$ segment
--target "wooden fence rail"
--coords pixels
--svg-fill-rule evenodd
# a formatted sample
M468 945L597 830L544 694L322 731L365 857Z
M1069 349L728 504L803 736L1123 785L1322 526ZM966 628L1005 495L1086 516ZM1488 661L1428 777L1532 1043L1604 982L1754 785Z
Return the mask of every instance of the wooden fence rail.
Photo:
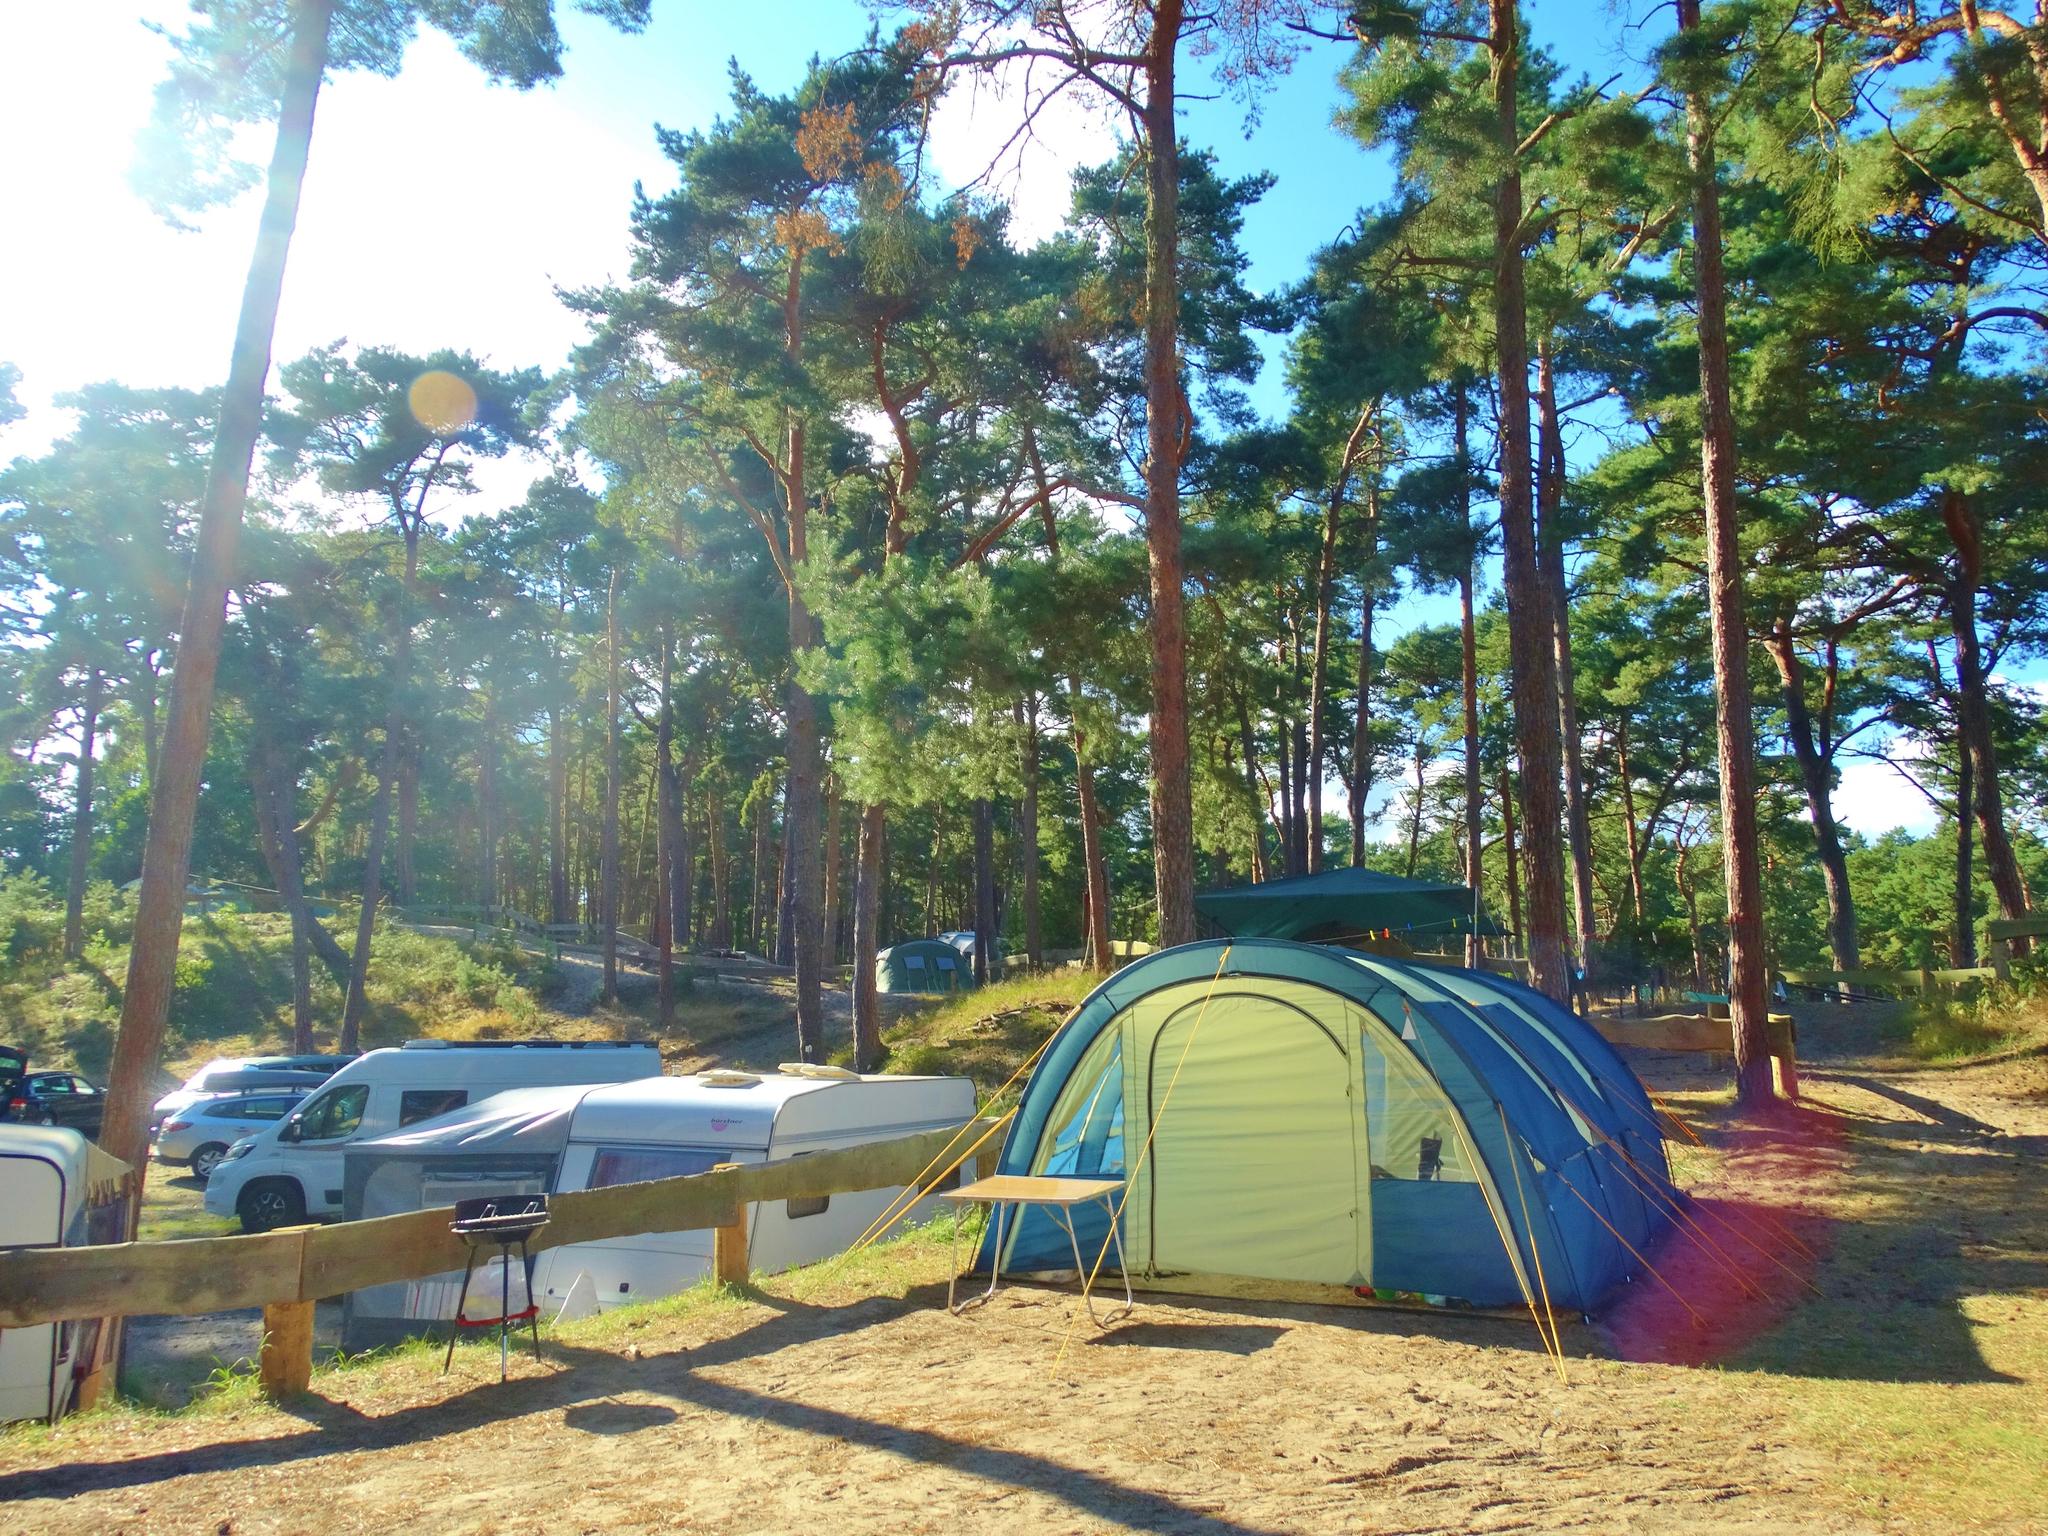
M465 1244L450 1232L452 1206L372 1219L242 1236L68 1248L29 1248L0 1252L0 1328L99 1317L163 1314L185 1315L316 1300L372 1285L426 1278L464 1266ZM960 1132L938 1131L759 1164L721 1167L705 1173L555 1196L548 1224L533 1236L533 1250L642 1234L733 1226L754 1201L811 1198L912 1184L956 1137L955 1157L999 1122L979 1119ZM981 1154L992 1158L993 1136Z

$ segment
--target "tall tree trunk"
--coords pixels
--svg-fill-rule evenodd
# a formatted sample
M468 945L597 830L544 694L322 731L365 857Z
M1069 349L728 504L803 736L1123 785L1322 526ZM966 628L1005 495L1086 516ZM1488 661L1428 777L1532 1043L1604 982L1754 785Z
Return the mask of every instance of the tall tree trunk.
M346 990L351 972L351 958L317 918L305 894L300 828L294 825L295 788L292 776L271 747L260 746L252 750L249 766L252 800L258 816L259 849L284 904L293 919L295 935L302 934L313 955L319 959L340 989ZM266 812L274 824L266 831L264 824Z
M1646 921L1646 895L1642 878L1642 870L1646 847L1638 823L1633 790L1633 779L1626 716L1625 712L1617 722L1616 737L1617 779L1622 801L1624 827L1629 867L1631 909L1639 929Z
M1284 720L1281 725L1276 764L1279 783L1279 833L1283 875L1291 878L1301 874L1294 808L1296 799L1288 728Z
M1833 969L1849 972L1860 968L1860 949L1846 857L1832 807L1832 762L1819 740L1807 699L1803 664L1796 647L1789 618L1781 616L1765 642L1780 676L1787 723L1786 734L1801 775L1828 900L1828 928Z
M1942 514L1957 556L1947 599L1956 661L1956 708L1961 742L1968 755L1974 788L1973 805L1986 866L2003 920L2018 920L2030 915L2029 893L2007 834L1976 617L1976 601L1982 574L1982 536L1976 511L1964 493L1952 489L1944 494ZM2022 936L2008 941L2013 956L2026 956L2032 943Z
M1407 878L1414 879L1417 872L1421 829L1423 818L1426 782L1425 777L1426 758L1425 739L1418 734L1415 744L1413 763L1415 778L1414 797L1412 802L1406 871Z
M1378 485L1376 472L1367 482L1366 546L1361 561L1361 607L1353 758L1350 777L1350 806L1352 863L1355 868L1364 865L1366 812L1372 781L1371 718L1370 702L1373 673L1373 627L1375 593L1372 587L1378 540Z
M1475 551L1469 546L1464 550L1458 576L1460 615L1464 774L1466 878L1475 896L1483 890L1483 822L1484 778L1480 754L1474 565ZM1458 512L1461 538L1470 540L1473 481L1469 445L1469 389L1462 373L1455 382L1453 402L1453 450L1459 485ZM1482 953L1476 923L1464 946L1467 966L1477 967Z
M656 946L657 1016L664 1031L673 1026L675 1009L674 952L677 945L682 821L679 786L673 756L673 643L665 624L661 638L660 695L655 747L656 807L656 868L654 884L654 938Z
M823 862L823 879L821 929L822 935L822 963L828 966L837 964L840 905L840 888L842 880L842 798L835 778L827 781L825 796L825 844Z
M1040 852L1038 818L1038 798L1040 774L1040 746L1036 694L1017 704L1022 760L1022 795L1017 815L1024 908L1026 962L1035 969L1043 964L1042 916L1040 894Z
M766 795L756 800L753 830L753 873L748 925L748 950L768 959L766 914L769 902L767 865L769 841L768 824L771 814L771 801Z
M996 887L993 844L994 810L992 802L987 797L978 797L973 804L974 867L974 909L975 953L973 959L973 974L977 985L986 985L994 976L993 951L996 940Z
M863 806L859 822L854 899L854 962L852 984L854 1011L856 1069L866 1073L880 1069L883 1055L875 958L878 948L881 889L884 876L883 854L886 837L886 810L880 805Z
M292 924L293 1052L308 1053L312 1050L313 1013L309 959L315 930L325 936L309 910L300 883L290 786L272 748L260 744L252 749L246 768L260 850ZM347 972L345 955L340 975L345 986Z
M1096 803L1092 767L1088 759L1082 686L1078 674L1070 673L1066 677L1083 855L1083 902L1082 921L1084 965L1095 971L1109 971L1106 861ZM1049 558L1055 567L1061 562L1062 548L1050 484L1034 434L1027 428L1025 440ZM870 964L871 957L857 953L856 966Z
M1570 982L1565 961L1560 743L1558 737L1556 674L1548 594L1538 562L1532 501L1527 329L1522 246L1523 194L1517 154L1520 138L1517 87L1521 47L1517 0L1489 0L1493 54L1493 87L1503 168L1495 190L1495 312L1500 414L1500 507L1509 626L1511 678L1527 869L1528 920L1525 932L1530 984L1560 1002L1569 1002Z
M399 905L405 908L416 904L418 897L417 879L414 855L418 819L420 748L413 722L407 719L402 728L402 746L398 762L397 811L397 835L394 853L394 869Z
M497 857L499 836L497 790L498 716L495 688L487 686L484 692L484 713L478 772L479 851L480 857L480 903L488 913L500 905L500 886Z
M933 813L932 843L928 860L922 937L934 937L939 930L937 918L941 869L940 857L941 847L941 828L939 815L936 808Z
M1567 849L1569 854L1574 923L1580 964L1589 980L1594 972L1596 922L1593 901L1593 864L1589 808L1585 790L1582 744L1578 718L1561 520L1567 470L1550 348L1547 339L1538 354L1540 444L1538 460L1538 547L1550 603L1558 696Z
M559 925L575 921L570 902L568 827L568 760L565 711L558 703L549 708L549 797L550 831L548 879L550 923Z
M97 666L88 669L80 720L80 744L76 773L63 946L64 958L76 961L83 953L83 904L90 871L93 831L93 795L96 761L95 757L103 677Z
M292 15L292 42L284 77L266 196L244 294L209 467L179 635L165 736L151 787L151 808L119 1032L111 1062L101 1145L137 1171L127 1230L134 1232L148 1147L149 1110L173 988L196 806L204 763L214 685L251 459L261 430L264 394L278 304L308 156L318 92L325 68L332 0L300 0Z
M1717 157L1711 104L1695 89L1686 98L1688 153L1693 186L1694 262L1697 299L1702 423L1702 483L1707 539L1708 589L1716 683L1721 826L1728 913L1731 1011L1739 1104L1758 1105L1775 1099L1767 1026L1767 958L1764 947L1759 838L1756 823L1754 726L1735 484L1736 448L1730 392ZM1696 32L1700 24L1700 0L1677 0L1680 30Z
M601 928L603 967L600 1001L610 1005L618 999L618 928L620 916L621 870L620 842L621 746L618 602L623 578L622 569L615 566L609 578L606 612L606 669L605 778L601 836L599 921Z
M1954 926L1951 938L1951 963L1957 968L1974 968L1977 963L1975 919L1974 846L1972 812L1974 793L1972 758L1968 749L1959 744L1956 806L1956 851L1953 886Z
M1295 843L1294 862L1297 873L1308 873L1313 866L1312 848L1319 839L1320 829L1311 825L1309 779L1311 775L1306 722L1297 719L1291 722L1289 731L1294 766L1293 781L1292 823Z
M822 912L820 898L822 871L820 855L822 756L816 702L800 682L799 658L819 643L818 623L795 587L791 586L788 620L791 666L787 697L787 774L783 834L790 851L788 887L791 961L795 969L797 1046L800 1060L822 1064L826 1055L823 1008ZM791 570L801 569L807 557L806 447L804 423L793 416L788 431L787 513ZM792 317L789 333L791 364L801 364L801 331Z
M710 850L712 889L712 914L711 943L714 948L729 949L735 947L731 908L730 881L730 856L725 835L725 818L721 786L715 784L707 806L707 833Z
M1483 821L1484 781L1480 753L1474 583L1470 565L1462 567L1459 576L1463 699L1466 880L1476 899L1483 888ZM1476 967L1481 957L1481 945L1476 923L1464 943L1466 965Z
M1154 0L1145 72L1144 130L1147 174L1144 368L1147 406L1146 525L1149 571L1152 699L1149 717L1152 828L1159 935L1162 947L1188 943L1195 937L1192 809L1186 689L1186 653L1179 475L1189 429L1180 383L1178 250L1179 144L1175 113L1177 48L1184 20L1184 0Z
M377 903L384 875L384 842L391 829L391 797L396 786L405 749L405 684L412 667L413 584L419 577L419 544L417 534L409 531L405 543L405 575L398 588L398 609L391 639L391 695L384 712L384 751L377 775L377 797L371 802L369 841L363 852L362 910L356 914L356 944L349 958L348 991L342 1003L340 1051L345 1055L355 1050L361 1038L363 1015L369 1008L370 939L377 922Z
M1504 872L1509 904L1511 940L1516 950L1526 955L1522 900L1513 788L1509 774L1503 769L1500 784L1500 797L1503 825Z
M796 850L784 827L784 835L775 850L776 885L775 902L775 935L774 952L775 964L786 967L794 967L794 946L792 861Z
M1085 962L1094 971L1105 973L1114 967L1112 961L1107 866L1100 811L1095 791L1093 768L1086 755L1086 734L1078 722L1078 702L1073 734L1076 758L1076 784L1084 862L1084 906ZM1077 702L1079 694L1078 680L1070 680L1070 687Z
M145 790L153 791L156 780L159 743L158 708L158 690L160 679L158 660L161 653L151 646L145 645L139 657L132 684L132 703L136 713L144 754Z
M1308 710L1308 817L1311 829L1308 848L1308 871L1319 872L1324 864L1322 843L1323 787L1325 752L1323 727L1327 695L1338 522L1342 500L1333 494L1326 505L1316 567L1315 609Z

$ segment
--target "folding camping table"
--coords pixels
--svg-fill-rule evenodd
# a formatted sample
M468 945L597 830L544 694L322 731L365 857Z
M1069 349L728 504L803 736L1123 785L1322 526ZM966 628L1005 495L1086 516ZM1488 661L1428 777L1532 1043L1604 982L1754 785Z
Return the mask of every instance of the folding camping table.
M938 1198L960 1205L979 1204L990 1206L995 1224L991 1278L987 1290L956 1305L954 1298L959 1273L957 1220L953 1232L951 1276L948 1289L948 1311L957 1315L992 1298L999 1283L1006 1209L1039 1206L1068 1234L1089 1315L1099 1328L1133 1312L1135 1304L1118 1232L1116 1198L1124 1188L1123 1180L1027 1175L995 1175L938 1194ZM1124 1306L1110 1311L1107 1320L1096 1313L1089 1288L1090 1266L1083 1261L1073 1218L1074 1206L1099 1203L1109 1218L1110 1233L1126 1292Z

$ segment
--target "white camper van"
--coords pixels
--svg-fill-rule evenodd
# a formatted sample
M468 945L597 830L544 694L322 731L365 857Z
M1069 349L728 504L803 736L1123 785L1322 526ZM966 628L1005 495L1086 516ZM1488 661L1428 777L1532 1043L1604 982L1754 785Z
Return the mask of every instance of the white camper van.
M235 1144L207 1182L204 1204L211 1214L240 1217L244 1231L257 1232L342 1212L344 1153L349 1144L389 1134L508 1090L545 1085L593 1085L656 1076L662 1071L658 1049L649 1042L456 1042L421 1040L370 1052L349 1063L271 1129Z
M69 1128L0 1124L0 1248L79 1245L85 1243L92 1149L81 1134ZM64 1412L72 1395L75 1362L85 1339L79 1324L65 1322L0 1330L0 1423L33 1418L54 1419Z
M401 1135L359 1143L347 1155L346 1214L351 1218L388 1215L482 1194L564 1193L703 1172L719 1164L760 1162L961 1126L976 1113L974 1085L961 1077L860 1076L835 1069L793 1066L774 1076L717 1070L686 1078L654 1077L588 1090L542 1090L506 1095ZM534 1292L546 1316L577 1315L681 1292L710 1273L713 1233L706 1229L589 1242L543 1251L535 1259ZM879 1189L804 1201L757 1202L749 1208L750 1268L770 1272L826 1258L849 1247L901 1192ZM354 1292L344 1309L344 1348L372 1348L452 1318L459 1275ZM516 1273L512 1282L514 1309L524 1305ZM907 1220L930 1214L922 1201Z

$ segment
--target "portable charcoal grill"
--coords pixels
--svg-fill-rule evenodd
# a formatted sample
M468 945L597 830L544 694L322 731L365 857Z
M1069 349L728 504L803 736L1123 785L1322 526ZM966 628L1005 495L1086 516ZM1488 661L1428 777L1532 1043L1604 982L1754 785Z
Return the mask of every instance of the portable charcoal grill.
M509 1329L521 1322L529 1323L536 1361L541 1359L537 1324L538 1306L533 1294L533 1259L528 1246L531 1236L549 1221L547 1195L476 1197L457 1201L450 1231L464 1240L468 1254L443 1373L451 1367L455 1343L462 1329L497 1326L500 1332L501 1382L507 1377ZM501 1269L501 1312L495 1317L470 1318L465 1311L468 1292L480 1258L488 1262L489 1248L496 1246ZM509 1278L514 1247L522 1263L526 1288L526 1306L516 1314L510 1309Z

